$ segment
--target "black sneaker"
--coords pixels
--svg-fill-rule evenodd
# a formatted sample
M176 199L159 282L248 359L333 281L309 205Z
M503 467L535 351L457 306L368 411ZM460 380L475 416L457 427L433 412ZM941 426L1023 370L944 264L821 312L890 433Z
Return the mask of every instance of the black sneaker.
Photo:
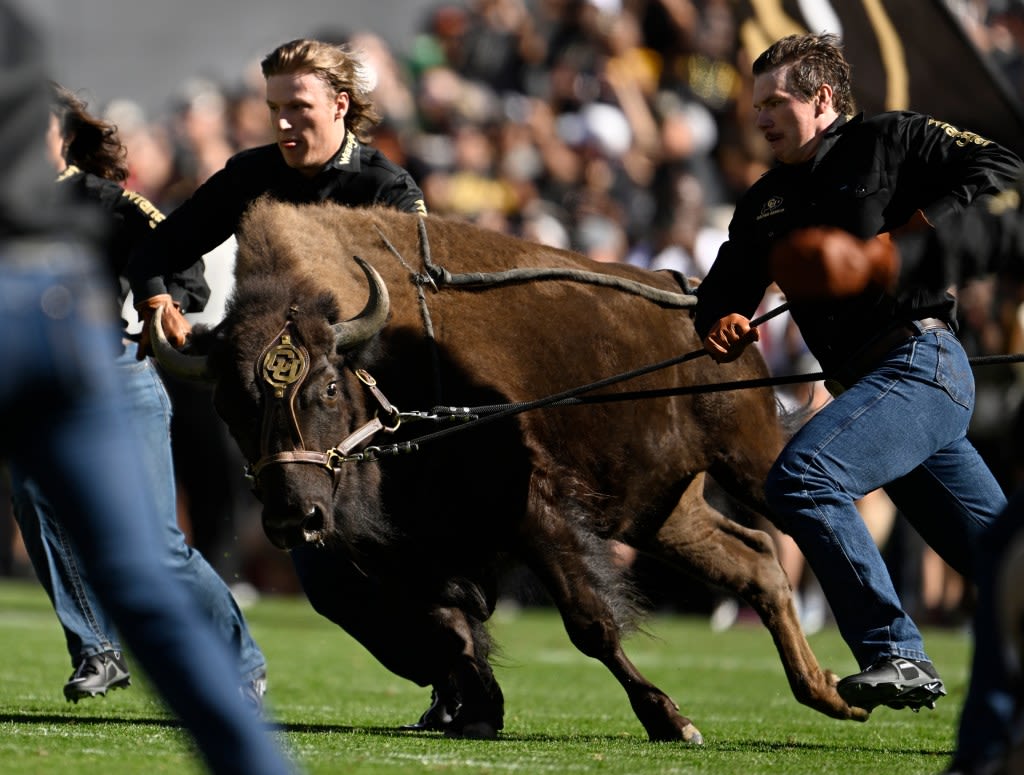
M917 712L922 707L934 708L936 699L946 695L943 684L932 664L926 661L917 661L899 657L891 657L883 659L861 672L843 679L837 684L837 690L843 700L850 705L871 710L880 704L896 709L909 708Z
M105 696L109 689L129 687L131 680L126 664L120 652L109 651L103 653L87 657L79 664L63 688L66 700L77 703L80 698L100 696Z

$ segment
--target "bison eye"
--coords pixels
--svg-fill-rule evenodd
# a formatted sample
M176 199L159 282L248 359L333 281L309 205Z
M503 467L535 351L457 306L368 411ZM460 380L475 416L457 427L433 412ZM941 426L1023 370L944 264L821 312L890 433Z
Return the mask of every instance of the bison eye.
M326 390L326 395L328 398L332 398L336 397L338 391L337 388L337 383L332 382L327 385Z

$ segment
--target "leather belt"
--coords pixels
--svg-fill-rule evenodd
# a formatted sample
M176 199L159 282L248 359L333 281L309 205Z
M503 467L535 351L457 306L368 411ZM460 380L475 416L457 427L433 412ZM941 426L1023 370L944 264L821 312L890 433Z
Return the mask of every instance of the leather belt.
M940 330L952 330L947 322L939 318L930 317L902 323L878 337L852 356L825 381L825 387L835 398L872 370L891 351L909 339L929 331Z

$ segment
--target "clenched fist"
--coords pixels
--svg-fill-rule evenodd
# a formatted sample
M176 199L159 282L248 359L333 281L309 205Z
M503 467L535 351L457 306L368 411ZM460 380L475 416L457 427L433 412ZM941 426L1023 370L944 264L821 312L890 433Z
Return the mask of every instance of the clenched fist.
M759 340L758 330L750 325L750 320L744 316L737 313L732 313L719 320L712 328L703 343L705 349L713 359L719 363L724 363L732 361L738 358L750 343Z
M789 300L796 301L857 295L870 286L890 290L895 286L899 271L899 252L887 233L864 241L843 230L832 227L813 227L796 231L777 242L769 257L773 278Z
M135 308L143 324L137 354L137 359L142 360L152 352L151 342L152 336L151 330L153 317L157 308L162 308L162 327L169 342L179 349L184 345L191 332L191 325L185 318L181 312L180 307L169 294L162 294L148 298L135 304Z

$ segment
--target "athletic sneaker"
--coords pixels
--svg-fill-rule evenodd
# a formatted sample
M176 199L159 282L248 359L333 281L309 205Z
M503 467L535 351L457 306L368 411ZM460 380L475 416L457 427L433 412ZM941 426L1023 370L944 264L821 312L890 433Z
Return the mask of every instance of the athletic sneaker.
M130 676L125 662L120 652L109 651L87 657L78 665L63 688L66 700L77 703L80 698L100 696L105 696L108 689L125 688L131 684Z
M932 664L926 661L919 661L898 657L887 657L861 672L843 679L837 684L837 692L850 705L871 710L880 704L896 709L909 708L917 712L922 707L934 708L936 699L946 695L943 684Z

